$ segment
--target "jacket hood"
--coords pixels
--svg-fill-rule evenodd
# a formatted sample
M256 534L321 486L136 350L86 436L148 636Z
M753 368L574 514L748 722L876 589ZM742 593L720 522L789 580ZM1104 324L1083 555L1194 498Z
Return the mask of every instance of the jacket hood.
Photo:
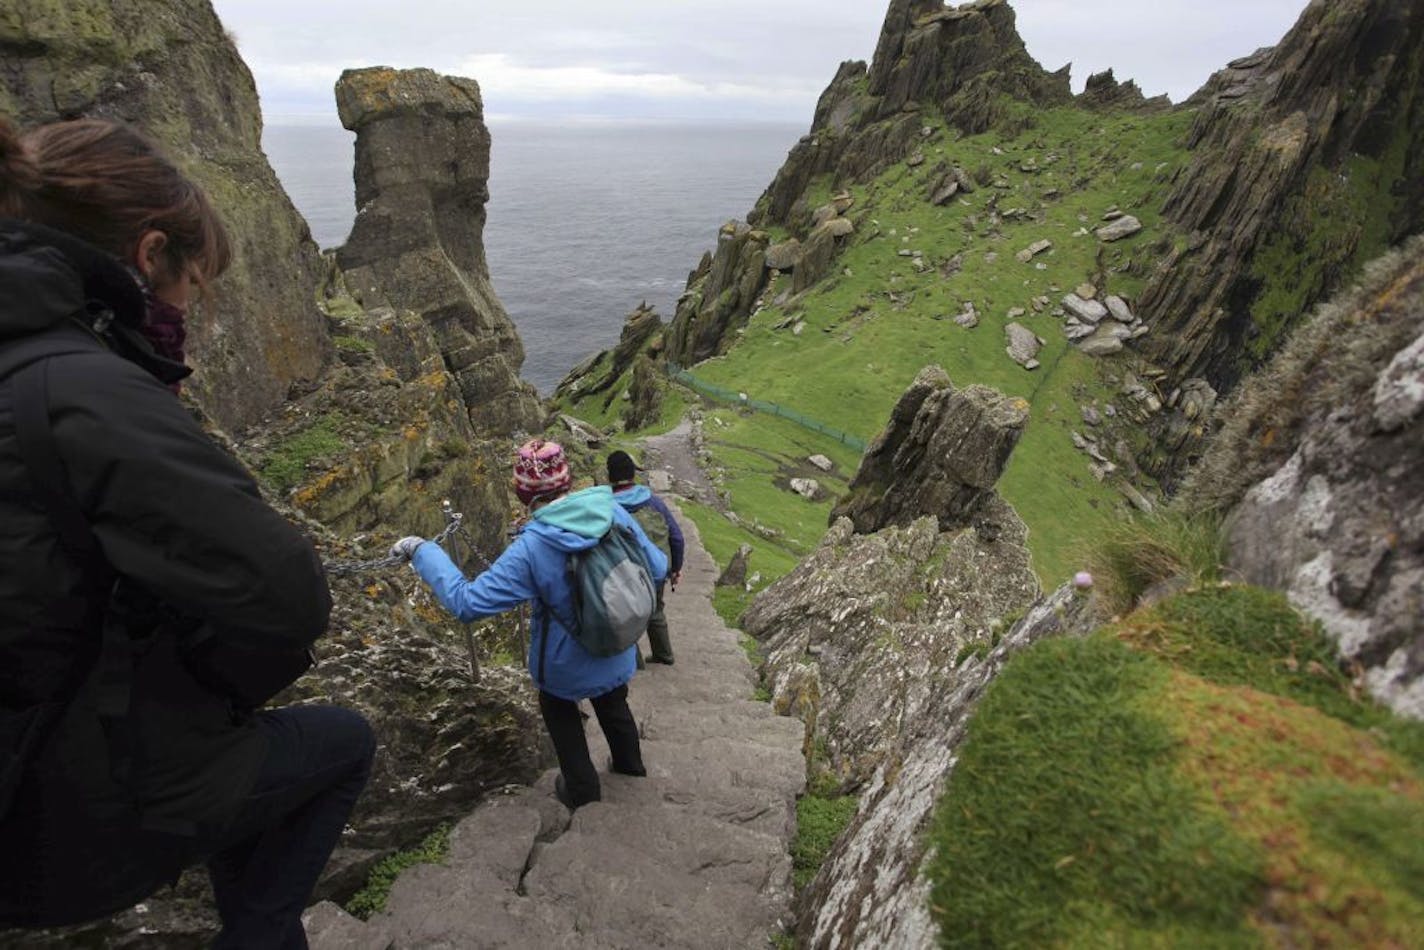
M649 502L652 496L651 490L646 485L635 485L629 488L612 493L614 498L625 510L633 511L643 507Z
M102 310L112 314L112 321L103 335L115 353L142 367L167 385L191 375L190 367L157 355L139 331L147 314L143 292L134 278L117 258L65 232L38 224L0 218L0 319L0 341L28 335L56 327L75 317L88 327Z
M593 547L612 525L614 517L614 495L608 486L597 486L572 493L537 510L527 530L564 551L579 551Z
M145 317L145 304L140 287L116 258L65 232L32 223L0 218L0 299L8 304L0 314L0 339L22 335L50 328L83 311L90 300L112 309L116 322L137 329Z

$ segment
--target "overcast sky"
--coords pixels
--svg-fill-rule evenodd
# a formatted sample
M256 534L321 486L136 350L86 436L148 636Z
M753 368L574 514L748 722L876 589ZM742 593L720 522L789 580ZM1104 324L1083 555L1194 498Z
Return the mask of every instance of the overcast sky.
M889 0L542 0L405 0L372 4L344 0L213 0L254 74L269 118L295 114L335 116L332 87L343 68L372 65L421 66L478 80L491 118L582 115L704 119L721 118L784 120L809 124L816 99L844 59L870 59ZM1112 67L1119 79L1134 78L1149 96L1165 92L1179 102L1228 61L1279 40L1306 4L1306 0L1013 0L1020 30L1032 55L1049 70L1073 62L1073 87L1078 91L1089 73Z

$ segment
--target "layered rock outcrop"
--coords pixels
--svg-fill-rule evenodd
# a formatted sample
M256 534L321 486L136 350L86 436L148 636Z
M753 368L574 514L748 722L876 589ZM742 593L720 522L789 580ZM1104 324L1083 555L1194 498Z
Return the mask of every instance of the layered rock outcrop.
M1214 76L1192 101L1199 113L1187 140L1195 158L1179 170L1163 211L1168 223L1193 237L1167 259L1138 302L1158 331L1140 344L1144 353L1171 370L1174 381L1199 376L1224 393L1275 350L1304 313L1351 277L1365 261L1424 225L1424 4L1391 0L1315 0L1279 45L1236 61Z
M743 222L729 221L721 228L715 250L705 255L688 279L687 289L679 300L674 318L667 332L667 353L670 360L683 366L689 366L718 353L732 330L744 325L754 308L766 276L765 259L769 241L767 232L755 230Z
M234 244L234 264L189 321L188 351L196 372L185 388L222 427L235 431L251 425L282 402L295 382L319 377L333 353L314 294L322 268L316 244L277 180L261 149L261 117L254 80L207 0L120 0L78 3L61 0L22 0L0 7L0 110L27 125L83 116L102 116L126 121L150 133L209 194L227 226Z
M1023 613L1040 593L1026 546L1027 528L992 489L1027 419L1024 410L990 391L954 390L942 370L932 366L921 373L896 406L889 424L868 452L844 509L858 518L841 517L803 563L759 595L741 620L746 631L764 644L763 672L777 712L803 720L807 749L846 791L861 796L856 816L800 901L799 946L933 946L936 940L920 869L925 852L924 832L974 701L1009 654L1040 636L1076 622L1086 608L1064 591L1002 641L1008 615Z
M1243 386L1225 429L1183 490L1182 500L1190 509L1228 512L1229 564L1250 582L1285 590L1297 606L1319 619L1339 643L1342 656L1359 667L1363 683L1376 697L1402 714L1424 719L1424 477L1424 272L1424 237L1373 264L1361 286L1320 310L1267 369Z
M617 345L611 350L605 350L594 354L570 371L555 390L554 401L565 404L575 411L587 400L596 400L605 411L614 399L622 398L625 392L616 386L642 357L654 361L660 360L664 351L663 324L655 309L644 302L626 316ZM645 400L652 397L646 385L638 386L635 381L629 388L636 388ZM649 408L645 404L639 412Z
M857 533L868 534L893 525L904 526L928 514L936 519L940 531L951 531L968 525L982 513L981 531L992 534L1004 513L992 503L993 489L1028 421L1028 405L1023 399L1007 397L987 387L975 385L956 391L944 370L933 365L922 370L894 407L888 424L867 449L847 494L834 508L830 519L849 518Z
M940 0L891 0L870 67L861 62L844 62L818 103L811 131L795 146L750 220L794 225L797 205L814 177L829 172L837 185L867 179L907 156L921 137L921 110L932 110L952 126L968 134L984 131L996 120L1006 98L1044 105L1071 101L1067 70L1049 73L1030 57L1016 29L1014 12L1005 0L982 0L950 8Z
M534 389L517 376L525 355L518 334L491 287L482 239L488 191L490 138L476 81L442 76L425 69L402 70L374 67L343 72L335 88L342 125L356 133L356 185L357 217L351 235L335 256L353 296L364 308L385 307L416 312L431 326L447 369L454 376L472 421L487 434L537 430L542 416Z

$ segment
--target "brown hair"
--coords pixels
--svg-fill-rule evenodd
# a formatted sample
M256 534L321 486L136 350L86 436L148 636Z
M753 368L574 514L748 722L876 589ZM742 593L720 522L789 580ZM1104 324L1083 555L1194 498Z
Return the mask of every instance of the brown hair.
M66 231L128 261L145 231L158 229L168 237L164 252L168 267L174 275L188 271L203 288L230 264L231 250L225 228L203 191L180 171L151 140L126 124L106 119L81 119L52 123L21 132L0 115L0 213Z

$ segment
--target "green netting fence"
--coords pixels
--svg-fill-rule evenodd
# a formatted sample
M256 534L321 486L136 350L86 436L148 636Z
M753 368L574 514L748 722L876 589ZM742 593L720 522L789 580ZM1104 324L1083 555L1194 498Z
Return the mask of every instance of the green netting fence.
M676 364L668 363L667 368L668 377L706 396L739 406L781 417L803 427L834 439L860 452L864 452L868 446L866 440L831 426L777 403L752 398L746 394L735 391L698 379Z

